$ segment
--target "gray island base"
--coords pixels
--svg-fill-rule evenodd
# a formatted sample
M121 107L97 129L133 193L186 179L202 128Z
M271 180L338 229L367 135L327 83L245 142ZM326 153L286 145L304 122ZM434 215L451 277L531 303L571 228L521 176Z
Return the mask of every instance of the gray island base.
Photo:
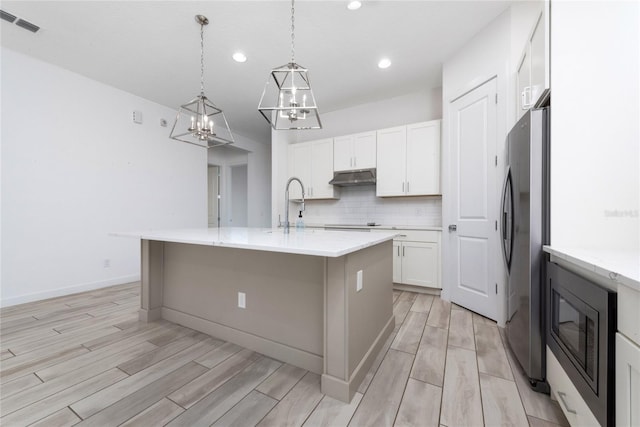
M349 403L394 326L392 299L392 232L375 237L370 233L320 231L292 237L276 235L281 230L272 230L279 243L289 247L257 243L248 238L238 245L226 237L200 244L191 239L163 238L147 233L116 233L141 238L141 279L142 283L140 321L153 321L161 318L194 329L321 375L321 391L326 395ZM356 239L370 239L369 243L354 245L362 248L342 250L338 249L307 250L317 237L319 248L330 238L348 239L351 234ZM246 296L246 308L239 308L239 291ZM359 273L362 277L362 290L357 290Z

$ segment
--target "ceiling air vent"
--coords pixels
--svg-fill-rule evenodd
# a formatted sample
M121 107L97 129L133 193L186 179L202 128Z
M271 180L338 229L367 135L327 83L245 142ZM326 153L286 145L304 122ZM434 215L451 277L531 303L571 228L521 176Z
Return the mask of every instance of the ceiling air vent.
M21 27L34 33L35 33L41 28L25 20L21 19L19 19L16 23L16 25Z
M0 18L9 22L12 23L16 20L16 16L2 10L0 10Z

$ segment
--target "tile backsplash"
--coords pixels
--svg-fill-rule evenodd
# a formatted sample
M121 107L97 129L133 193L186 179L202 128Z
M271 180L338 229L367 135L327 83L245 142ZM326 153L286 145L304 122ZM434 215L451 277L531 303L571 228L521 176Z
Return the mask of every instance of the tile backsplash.
M365 224L369 222L375 222L383 225L442 226L442 205L440 196L416 197L402 197L380 198L376 197L376 189L374 185L341 187L340 200L312 200L306 202L306 210L303 215L306 224Z

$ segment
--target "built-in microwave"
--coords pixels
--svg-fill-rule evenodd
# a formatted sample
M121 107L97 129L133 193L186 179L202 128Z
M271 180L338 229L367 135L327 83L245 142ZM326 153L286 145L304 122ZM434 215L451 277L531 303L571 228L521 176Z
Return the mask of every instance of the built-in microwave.
M601 425L606 426L615 426L615 341L617 306L617 293L593 283L554 263L547 262L548 305L548 344L563 368Z

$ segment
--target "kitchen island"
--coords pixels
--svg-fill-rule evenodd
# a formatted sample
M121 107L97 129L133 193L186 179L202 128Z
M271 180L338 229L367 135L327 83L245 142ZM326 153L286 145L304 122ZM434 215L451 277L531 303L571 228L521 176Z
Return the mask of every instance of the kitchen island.
M350 401L377 354L394 327L392 300L392 242L395 232L370 233L316 230L292 230L285 235L281 229L227 228L212 228L112 233L117 236L141 238L141 298L140 321L150 321L162 318L197 330L322 375L321 388L323 393L346 402Z

